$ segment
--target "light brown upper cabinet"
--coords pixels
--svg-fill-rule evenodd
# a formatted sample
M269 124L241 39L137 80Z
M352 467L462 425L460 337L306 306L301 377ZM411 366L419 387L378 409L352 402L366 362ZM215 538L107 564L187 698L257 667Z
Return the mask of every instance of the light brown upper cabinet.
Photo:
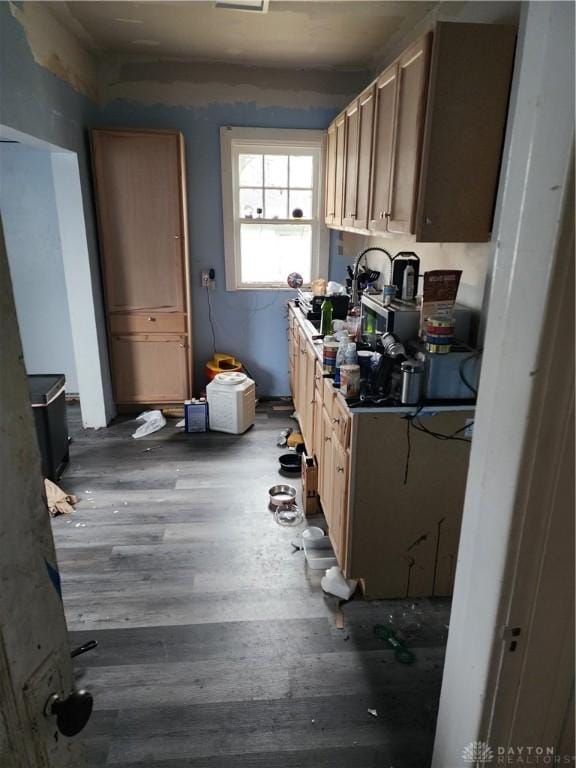
M191 343L183 139L180 133L173 131L103 129L92 131L91 137L101 256L115 398L118 405L183 402L191 393Z
M341 221L336 216L329 226L362 232L367 230L391 236L408 234L423 242L482 242L490 239L505 128L516 35L515 28L493 25L438 22L432 31L416 41L370 86L375 89L374 104L367 109L372 112L371 174L365 174L362 145L364 132L361 107L358 128L359 142L356 163L357 171L355 216ZM362 206L368 197L371 202L366 226Z
M325 204L325 221L327 225L333 224L335 215L335 194L336 172L336 128L334 122L329 127L327 133L326 156Z
M398 81L398 67L395 63L383 73L376 82L375 91L374 131L373 142L372 173L370 214L368 226L370 230L382 232L386 231L388 222L390 201L390 185L395 133L395 122Z
M344 177L344 197L342 222L344 226L353 226L356 215L358 168L359 116L359 101L357 98L347 109L345 113L345 121L346 125L345 132Z
M409 234L414 232L414 221L417 196L426 104L425 102L428 79L431 35L427 34L419 40L404 53L398 63L398 86L390 188L390 199L387 231L393 233Z
M360 95L358 102L359 123L358 160L358 166L356 186L356 196L355 215L351 226L362 230L367 229L369 213L371 175L372 165L372 137L374 120L375 98L375 85L372 85Z
M342 226L343 214L343 200L345 173L346 132L346 114L342 113L335 121L336 149L334 203L334 224L338 226Z

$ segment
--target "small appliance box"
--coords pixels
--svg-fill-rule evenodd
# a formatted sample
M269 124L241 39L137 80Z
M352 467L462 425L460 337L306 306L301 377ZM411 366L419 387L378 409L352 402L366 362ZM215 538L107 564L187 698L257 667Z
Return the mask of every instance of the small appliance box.
M318 468L313 456L309 456L302 454L302 488L303 508L305 515L315 515L318 511Z
M208 432L208 403L205 401L186 401L184 404L184 429L186 433Z

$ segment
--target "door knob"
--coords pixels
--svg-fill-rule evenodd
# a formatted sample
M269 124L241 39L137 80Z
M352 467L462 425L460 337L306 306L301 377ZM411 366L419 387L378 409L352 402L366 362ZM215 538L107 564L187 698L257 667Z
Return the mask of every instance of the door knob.
M93 707L93 699L92 694L85 690L76 690L66 698L63 698L57 694L53 694L48 700L45 707L45 714L48 716L55 716L58 729L63 736L70 737L74 736L84 729L91 715Z

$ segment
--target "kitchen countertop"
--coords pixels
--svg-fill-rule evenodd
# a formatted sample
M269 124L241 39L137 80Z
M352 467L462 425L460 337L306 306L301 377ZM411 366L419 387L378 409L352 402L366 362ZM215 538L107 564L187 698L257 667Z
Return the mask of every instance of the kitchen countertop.
M424 417L443 412L453 412L474 411L476 406L475 401L451 400L425 402L419 406L408 405L386 406L369 406L351 407L342 395L336 390L338 396L352 414L365 414L385 412L403 414L417 414ZM293 300L288 303L294 310L299 323L307 339L311 345L320 364L323 362L323 341L319 336L319 332L315 327L305 316Z

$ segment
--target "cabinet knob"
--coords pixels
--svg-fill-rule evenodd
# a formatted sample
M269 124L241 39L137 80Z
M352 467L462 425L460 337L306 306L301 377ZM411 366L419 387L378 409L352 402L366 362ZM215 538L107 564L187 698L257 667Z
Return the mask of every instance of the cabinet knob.
M332 423L337 424L335 423L340 423L340 419L338 418L332 418Z
M328 436L324 438L325 440L325 442L331 441L331 438Z
M156 320L156 318L151 316L146 318L148 319L147 320L151 322L155 322Z
M383 211L380 211L379 214L379 218L382 219L384 218L384 214L385 215Z
M340 466L337 466L337 472L344 472L344 468Z
M180 239L180 235L174 235L174 239L178 239L176 240Z

